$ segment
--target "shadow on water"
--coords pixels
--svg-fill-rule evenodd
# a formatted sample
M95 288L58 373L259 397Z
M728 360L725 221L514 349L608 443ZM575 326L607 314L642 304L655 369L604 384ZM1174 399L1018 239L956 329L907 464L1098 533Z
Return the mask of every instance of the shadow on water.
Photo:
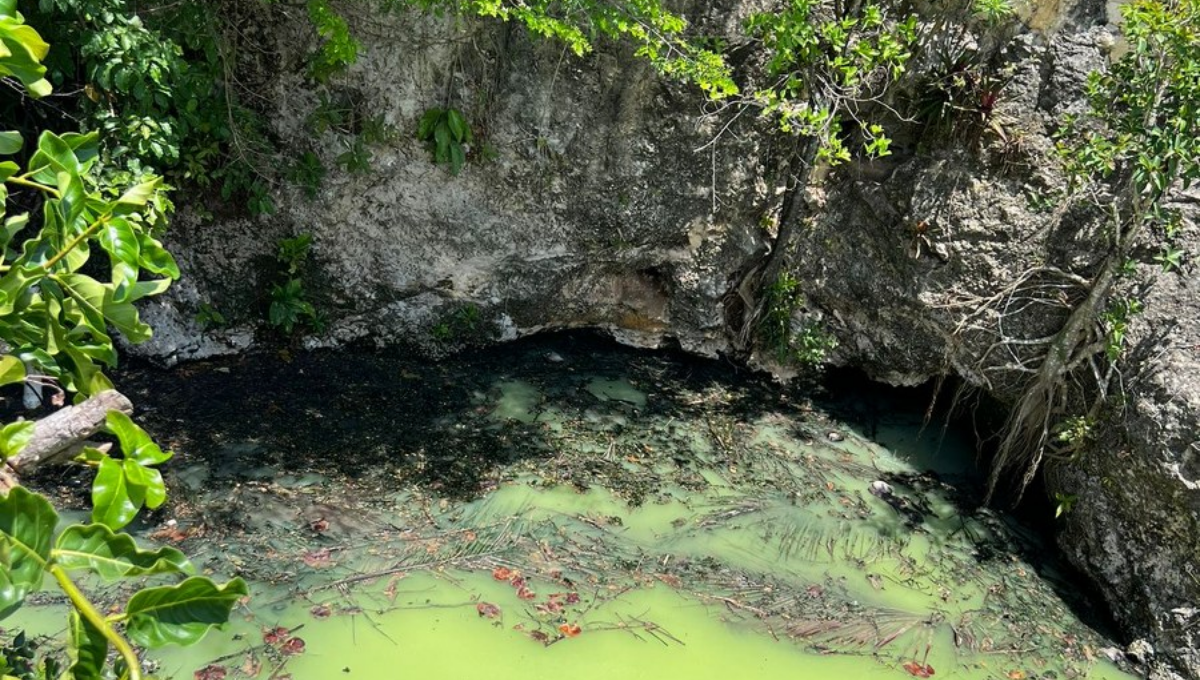
M328 642L355 630L333 625L365 619L378 634L380 661L366 677L390 677L386 645L416 645L408 658L434 677L451 677L459 646L497 656L493 677L590 677L727 678L760 663L748 677L926 677L977 678L1120 677L1095 657L1107 640L1086 626L1085 600L1038 536L1007 516L982 507L973 436L959 421L923 427L929 389L888 390L847 372L832 372L822 389L778 385L729 363L627 348L590 333L542 336L433 363L392 351L362 350L245 357L161 371L138 366L116 379L139 407L139 422L178 453L168 471L170 506L144 517L146 538L181 544L206 570L247 576L261 592L241 629L212 643L196 660L263 654L255 629L307 621ZM303 658L305 672L319 674L351 645ZM588 636L563 658L558 645L582 631ZM555 651L546 657L527 651L530 639Z
M573 333L540 338L458 356L448 363L432 363L389 351L303 353L284 359L277 355L256 355L232 361L194 364L163 373L143 366L118 379L153 432L185 451L204 451L215 463L213 474L234 480L267 468L296 472L318 472L356 477L394 473L413 479L454 498L471 498L484 489L498 467L551 452L538 411L552 400L555 408L585 410L602 400L610 413L625 418L613 426L619 433L631 419L669 415L682 417L703 410L688 400L694 391L719 386L731 395L719 409L730 418L749 419L782 409L794 409L800 396L754 378L742 368L670 352L647 352L618 345L592 333ZM621 381L654 394L651 400L604 394L605 385L591 386L596 376L620 377L607 388L619 391ZM504 409L529 410L535 417L489 419L497 399ZM522 395L523 385L540 387Z
M893 387L877 383L861 372L851 369L828 370L821 387L820 405L834 417L858 427L866 437L906 459L929 478L947 481L956 506L966 513L980 510L984 500L988 468L1006 418L1006 407L987 395L965 387L957 378L930 381L915 387ZM993 504L1008 511L999 516L1009 532L1022 538L1007 547L1034 567L1038 573L1087 625L1115 638L1118 628L1099 590L1083 574L1062 560L1055 546L1055 507L1044 486L1044 476L1039 473L1017 503L1001 492ZM1003 558L1004 552L987 549L980 551L981 560Z

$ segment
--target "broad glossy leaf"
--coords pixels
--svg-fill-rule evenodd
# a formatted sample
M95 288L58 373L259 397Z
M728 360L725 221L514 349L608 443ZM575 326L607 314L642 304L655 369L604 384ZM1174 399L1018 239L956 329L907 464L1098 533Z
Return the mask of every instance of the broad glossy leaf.
M76 524L68 527L59 535L53 553L57 564L68 570L87 569L110 581L128 577L167 573L192 573L194 569L183 553L173 547L165 546L153 551L139 549L132 537L124 533L115 533L107 526L100 524L80 525Z
M151 331L148 325L140 321L138 313L131 301L117 302L114 298L114 291L111 285L102 284L88 276L77 274L66 274L55 277L81 306L96 331L103 333L103 322L110 324L120 332L132 343L139 343L151 338ZM104 321L98 321L96 315L100 316Z
M6 424L0 429L0 461L13 457L25 447L33 436L36 427L33 421L23 421ZM4 357L8 359L13 357Z
M47 53L49 47L34 29L24 24L14 15L0 15L0 72L0 76L12 75L18 79L35 98L49 94L51 90L49 82L44 79L45 67L40 63Z
M57 185L59 173L65 172L69 175L78 176L81 172L81 167L72 147L61 137L49 131L44 131L39 137L37 149L30 160L28 166L33 173L34 179L45 184Z
M449 109L447 112L447 123L450 131L456 141L463 142L468 141L469 132L469 128L465 119L461 113L455 109Z
M25 378L26 373L24 363L18 358L11 355L6 355L0 358L0 386L22 382Z
M59 193L59 198L47 201L47 205L57 211L64 238L72 238L87 226L81 219L87 206L88 198L81 175L77 172L59 171L56 175L56 181Z
M42 279L44 274L40 267L31 267L15 266L0 277L0 317L7 316L13 312L23 295L32 284Z
M93 131L86 133L67 132L61 135L61 139L73 150L74 154L81 165L81 171L85 172L99 156L99 131Z
M11 177L20 171L20 166L11 161L0 162L0 182L6 181Z
M140 281L129 286L129 301L133 302L143 298L158 295L166 291L172 283L171 279L156 279L148 281Z
M23 139L19 132L15 131L0 131L0 155L7 155L17 153L23 147Z
M178 279L180 274L177 264L172 255L162 247L161 243L147 234L143 233L139 236L141 257L140 263L142 267L153 273L169 277L173 279Z
M124 469L121 463L111 458L104 458L93 481L92 496L93 507L92 514L93 521L107 526L113 529L119 529L133 520L144 503L144 491L139 487L129 485Z
M172 457L173 453L169 451L163 451L142 428L135 424L129 416L119 411L112 410L106 415L106 426L118 439L124 456L143 465L155 465L164 462Z
M134 460L124 459L122 463L126 476L127 483L132 487L137 487L147 508L154 509L162 505L166 498L166 489L161 474L158 470L143 465Z
M0 250L6 248L11 241L28 223L28 212L6 218L1 229L0 227ZM0 162L0 166L5 165Z
M101 227L98 236L101 247L118 261L136 267L138 266L140 250L137 234L133 227L127 220L118 217L109 220Z
M108 643L103 634L94 626L80 615L77 610L71 609L69 619L69 638L68 653L71 663L69 674L70 680L103 680L103 671L107 657Z
M159 177L155 177L149 181L134 186L121 195L114 204L114 213L118 215L126 215L140 211L153 196L163 181Z
M21 606L27 594L38 589L41 585L50 552L51 540L59 518L47 499L18 486L9 491L7 495L0 496L0 620L6 618Z
M136 644L153 648L173 644L185 646L198 642L211 627L227 622L232 609L240 599L248 594L247 585L238 577L223 586L218 586L207 578L193 576L174 586L147 588L135 594L126 605L126 633Z

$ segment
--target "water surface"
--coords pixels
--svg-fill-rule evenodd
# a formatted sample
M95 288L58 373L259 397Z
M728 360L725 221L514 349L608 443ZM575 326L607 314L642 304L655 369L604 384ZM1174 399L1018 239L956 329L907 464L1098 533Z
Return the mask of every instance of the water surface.
M431 678L653 678L661 680L744 678L1126 678L1097 658L1108 641L1077 618L1086 604L1037 538L1004 516L979 507L970 437L922 426L923 403L905 407L864 394L825 393L771 383L724 364L617 347L588 336L569 335L524 342L435 364L370 352L264 357L123 376L149 430L178 452L170 473L174 499L138 529L147 540L177 543L207 572L251 580L254 595L230 625L191 649L161 654L160 677ZM32 629L53 630L60 612L49 605L24 611L17 618Z

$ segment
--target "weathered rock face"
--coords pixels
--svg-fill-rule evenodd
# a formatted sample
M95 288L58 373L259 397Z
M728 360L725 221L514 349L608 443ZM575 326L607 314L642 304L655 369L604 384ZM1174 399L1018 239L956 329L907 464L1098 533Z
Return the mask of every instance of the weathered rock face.
M547 329L580 326L603 327L625 342L653 345L671 337L690 351L710 355L732 349L724 302L741 274L766 251L786 180L781 161L788 144L751 116L708 115L699 94L664 82L630 55L609 52L580 60L507 28L410 17L358 17L359 32L368 37L365 57L336 87L353 97L358 115L381 115L402 134L375 150L369 173L331 172L315 200L285 189L274 217L180 219L171 237L185 280L145 313L158 335L138 351L169 362L240 350L254 344L277 275L273 252L278 239L311 232L314 258L303 274L314 300L327 316L327 329L308 344L405 343L435 354L469 342L502 340ZM1068 313L1066 304L1016 304L998 292L1060 289L1069 303L1079 278L1093 275L1104 253L1100 222L1084 212L1057 210L1041 198L1063 188L1047 157L1060 115L1082 107L1080 84L1105 58L1105 6L1038 3L1029 22L1049 32L1020 34L1005 50L1012 77L992 119L1001 128L956 133L952 138L901 127L894 160L841 167L809 202L815 209L798 243L793 270L805 287L809 309L841 342L833 358L894 384L914 384L952 373L1008 402L1022 386L1021 354L1000 361L1001 339L1053 333ZM1124 405L1078 461L1049 466L1051 490L1078 496L1060 534L1063 548L1099 585L1131 637L1147 636L1166 668L1200 678L1193 614L1200 608L1200 463L1196 450L1200 404L1200 320L1195 317L1200 290L1190 277L1161 272L1148 251L1140 264L1147 313L1134 321L1133 351L1123 367ZM282 61L267 93L277 134L298 151L315 150L332 171L350 137L332 131L314 137L304 123L319 101L299 75L307 37L298 25L268 27ZM425 109L448 105L463 109L479 136L468 167L453 177L411 134ZM712 30L734 32L751 3L730 0L701 8ZM232 327L202 330L192 318L202 302L230 317Z
M251 340L248 329L201 334L189 318L201 301L250 324L260 323L272 280L276 241L301 232L313 234L314 275L305 279L329 318L328 331L312 341L330 345L355 340L410 343L435 352L467 339L509 338L546 328L584 326L607 328L628 342L654 344L668 334L688 349L711 355L725 347L720 301L730 275L764 244L758 223L769 202L770 137L745 134L748 124L733 125L707 151L695 151L716 137L729 119L703 116L704 98L687 88L663 85L649 66L628 55L600 54L581 61L550 42L531 42L519 31L492 24L463 27L418 16L358 21L364 35L372 36L363 58L335 88L353 98L358 115L379 115L401 133L393 143L373 148L372 171L359 175L333 171L313 201L296 189L281 196L278 214L267 219L180 220L171 237L187 274L174 299L149 312L159 335L144 351L163 358L184 359L240 348ZM351 138L331 131L315 138L306 123L319 101L301 78L307 40L302 26L271 26L284 65L271 93L277 133L300 151L314 146L330 170ZM422 113L440 105L462 109L477 132L471 161L457 177L437 164L413 132ZM433 338L430 331L468 305L479 312L468 338ZM734 8L708 8L734 26L742 19Z
M1132 360L1124 371L1125 398L1109 427L1097 435L1097 443L1076 461L1053 468L1050 477L1053 487L1079 498L1067 517L1060 541L1070 558L1096 579L1117 616L1136 635L1146 637L1158 659L1170 659L1188 677L1200 676L1200 450L1200 319L1196 316L1200 289L1190 269L1186 274L1157 275L1142 293L1147 312L1138 321ZM1196 225L1194 197L1177 207L1192 214L1189 224ZM1181 245L1193 253L1200 246L1193 231Z

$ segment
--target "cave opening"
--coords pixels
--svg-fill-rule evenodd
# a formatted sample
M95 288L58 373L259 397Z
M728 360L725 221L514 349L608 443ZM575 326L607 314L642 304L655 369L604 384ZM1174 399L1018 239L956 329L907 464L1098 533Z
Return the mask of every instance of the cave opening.
M867 437L887 448L904 450L904 442L897 442L888 430L887 423L920 423L920 436L936 442L934 458L912 461L932 473L948 477L981 507L984 503L990 467L1008 415L1007 406L984 391L974 388L957 376L933 379L916 386L894 386L876 381L861 370L839 366L826 371L816 385L819 392L828 402L827 409L839 418L858 425ZM1069 563L1056 544L1058 528L1057 505L1047 485L1044 465L1020 495L1016 480L1002 479L990 504L1012 527L1036 538L1024 555L1085 623L1108 636L1121 637L1110 607L1097 587L1084 573Z

